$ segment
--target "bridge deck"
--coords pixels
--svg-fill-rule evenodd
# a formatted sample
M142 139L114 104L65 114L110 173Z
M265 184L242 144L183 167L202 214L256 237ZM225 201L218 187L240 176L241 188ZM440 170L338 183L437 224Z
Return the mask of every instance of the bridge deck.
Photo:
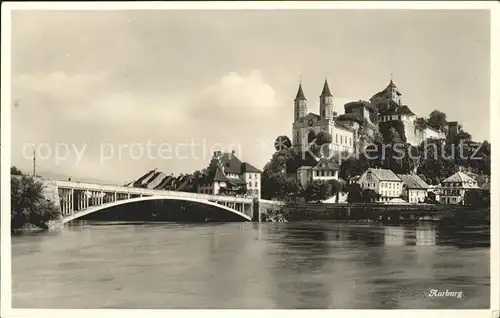
M157 195L162 196L170 196L182 198L189 198L193 199L223 202L250 203L254 202L252 198L246 198L230 196L226 196L203 194L186 192L163 190L158 190L111 185L103 185L68 181L50 180L44 180L45 183L49 183L60 188L108 192L113 192L125 194L149 196Z

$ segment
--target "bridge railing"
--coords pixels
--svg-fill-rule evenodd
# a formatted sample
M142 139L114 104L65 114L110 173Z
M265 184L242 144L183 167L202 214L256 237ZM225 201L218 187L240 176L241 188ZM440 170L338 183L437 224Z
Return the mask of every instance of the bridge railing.
M44 182L53 184L58 187L73 189L95 191L112 192L136 195L161 195L190 198L203 200L227 202L249 203L253 202L251 198L241 198L229 196L225 196L195 193L165 190L158 190L110 185L103 185L88 183L68 181L52 180L44 180Z

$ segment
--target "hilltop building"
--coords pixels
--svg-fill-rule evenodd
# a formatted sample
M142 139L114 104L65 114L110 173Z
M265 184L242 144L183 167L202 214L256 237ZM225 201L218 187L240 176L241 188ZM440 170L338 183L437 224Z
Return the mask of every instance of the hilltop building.
M426 127L422 129L416 125L417 116L411 110L407 105L403 105L402 100L402 95L392 79L386 88L372 96L370 99L371 104L375 106L378 112L379 123L391 122L398 121L403 124L404 130L404 134L403 139L408 143L415 146L430 138L437 139L445 139L445 133L441 131L438 131L430 127Z
M308 107L306 98L301 83L299 86L294 102L294 121L292 125L292 145L297 149L303 151L307 151L309 145L315 138L318 133L325 132L332 136L332 140L325 152L325 156L329 157L337 151L346 151L350 153L354 152L354 129L348 125L344 124L336 119L338 114L334 111L333 97L326 79L320 96L319 111L319 115L308 111Z

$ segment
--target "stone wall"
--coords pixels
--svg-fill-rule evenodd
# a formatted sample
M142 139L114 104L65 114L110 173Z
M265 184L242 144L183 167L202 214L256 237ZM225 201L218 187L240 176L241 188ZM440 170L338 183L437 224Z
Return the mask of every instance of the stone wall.
M281 202L260 200L254 207L258 212L259 220L254 219L254 221L260 221L266 215L275 215L278 213L282 215L289 221L322 220L376 220L390 216L391 218L412 215L416 217L428 215L432 215L439 216L440 219L451 219L459 217L465 219L476 219L489 222L490 218L490 209L475 209L470 207L457 205L442 205L438 204L434 205L408 204L404 205L382 204L355 204L341 203L337 204L319 203L285 203Z

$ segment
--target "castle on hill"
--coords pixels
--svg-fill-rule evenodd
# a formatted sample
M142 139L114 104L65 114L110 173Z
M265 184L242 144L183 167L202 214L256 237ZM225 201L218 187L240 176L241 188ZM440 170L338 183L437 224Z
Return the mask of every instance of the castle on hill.
M307 146L312 142L318 133L325 132L331 134L332 142L328 146L329 154L336 151L353 153L357 151L356 147L357 131L359 125L338 115L334 110L333 97L327 80L325 80L319 100L319 114L308 112L308 103L301 82L294 100L294 121L292 125L292 145L297 149L307 150ZM374 124L372 118L378 118L379 130L382 123L399 122L404 128L402 139L405 142L415 146L430 138L439 139L445 139L445 133L429 127L421 128L416 124L417 116L407 105L402 104L401 93L391 78L386 88L373 95L368 102L363 100L351 102L344 105L345 115L350 114L356 116L360 122L367 121Z
M316 162L310 162L305 166L298 167L297 177L304 188L310 181L319 180L338 179L339 164L333 160L333 155L340 152L355 153L361 150L357 149L358 131L361 123L368 123L380 131L382 127L400 126L399 133L402 141L416 147L429 138L436 139L446 139L445 133L432 128L419 126L417 122L417 115L406 105L402 103L402 94L391 79L387 87L373 95L368 102L362 100L350 102L344 105L345 114L339 115L334 111L333 96L326 78L319 99L319 114L308 111L308 101L300 82L294 102L294 121L292 125L292 147L301 152L307 152L309 146L321 132L328 133L331 137L331 142L324 147L320 157L315 158ZM456 126L456 122L449 123L448 131L452 131Z

